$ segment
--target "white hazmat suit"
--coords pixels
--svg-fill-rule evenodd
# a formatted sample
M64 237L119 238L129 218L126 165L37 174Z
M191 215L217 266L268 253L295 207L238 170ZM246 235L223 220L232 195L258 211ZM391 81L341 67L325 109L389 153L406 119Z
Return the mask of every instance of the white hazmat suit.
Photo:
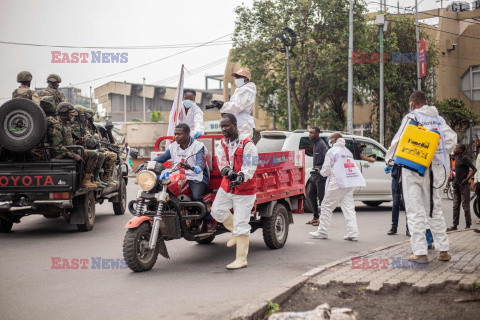
M183 123L187 124L190 128L190 134L193 138L197 132L198 133L204 134L204 114L202 110L195 104L187 110L183 104L182 105L179 119L179 123Z
M256 199L256 194L250 195L241 195L228 193L220 187L211 208L212 217L216 220L223 223L231 214L230 209L234 210L233 221L233 236L250 235L250 217L252 209ZM243 153L243 161L240 172L244 173L245 182L255 177L255 173L257 168L258 158L258 152L256 147L252 141L245 145ZM239 139L232 142L226 142L229 154L228 160L222 144L219 144L216 149L216 155L220 171L226 166L234 167L234 153L240 145Z
M253 82L249 82L237 88L234 93L231 97L229 102L225 102L220 110L220 113L230 113L236 116L237 121L237 125L241 139L248 137L253 138L253 130L255 127L255 123L254 119L252 115L252 111L255 103L256 95L256 86Z
M332 219L333 211L339 204L346 221L348 234L343 238L346 240L357 240L359 234L356 219L356 215L353 195L355 187L361 186L365 186L365 180L356 166L352 154L345 146L345 140L339 137L331 149L326 153L325 160L320 173L323 177L328 177L326 184L326 189L324 198L321 205L321 214L319 220L318 231L309 234L318 238L327 238Z
M430 168L426 171L424 177L415 172L403 167L402 174L403 195L405 202L408 225L411 236L411 243L413 254L418 256L427 254L426 228L430 228L435 242L435 249L438 251L449 251L449 242L446 232L446 225L441 207L442 187L448 178L449 166L449 155L453 150L457 141L457 134L448 126L443 118L439 116L437 108L433 106L424 105L424 106L411 112L405 116L399 129L392 141L386 156L387 163L393 158L399 141L403 133L404 129L410 120L415 120L428 129L434 129L440 132L441 138ZM430 217L430 170L433 174L433 206L432 217Z

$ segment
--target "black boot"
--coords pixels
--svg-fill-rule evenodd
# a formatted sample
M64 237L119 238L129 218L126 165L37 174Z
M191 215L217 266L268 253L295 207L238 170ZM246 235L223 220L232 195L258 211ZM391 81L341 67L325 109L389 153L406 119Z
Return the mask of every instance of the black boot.
M393 235L397 234L397 227L393 225L392 225L391 229L388 231L387 235Z

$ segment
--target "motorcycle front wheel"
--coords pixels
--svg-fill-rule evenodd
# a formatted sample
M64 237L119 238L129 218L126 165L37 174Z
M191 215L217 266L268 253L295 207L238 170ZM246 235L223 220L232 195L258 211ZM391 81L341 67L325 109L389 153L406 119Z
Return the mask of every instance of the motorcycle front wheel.
M130 269L135 272L141 272L150 270L155 265L159 252L159 248L158 244L153 250L148 249L148 245L152 228L149 222L143 222L138 228L132 229L128 229L125 236L123 246L123 253L125 261Z

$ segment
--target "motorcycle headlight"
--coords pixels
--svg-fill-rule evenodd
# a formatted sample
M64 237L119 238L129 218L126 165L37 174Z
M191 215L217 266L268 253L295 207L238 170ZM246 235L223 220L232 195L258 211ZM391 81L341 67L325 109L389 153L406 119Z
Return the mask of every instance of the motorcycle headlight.
M140 187L143 191L149 191L153 189L155 187L157 179L157 175L154 172L146 170L145 171L141 171L138 175L137 180L138 178L138 183Z

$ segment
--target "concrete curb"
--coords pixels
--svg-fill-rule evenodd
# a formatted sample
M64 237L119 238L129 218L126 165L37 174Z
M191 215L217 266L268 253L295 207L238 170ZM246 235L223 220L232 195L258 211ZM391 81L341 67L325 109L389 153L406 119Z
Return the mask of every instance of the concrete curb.
M361 257L380 251L411 242L406 240L362 252L358 255L351 256L337 260L327 264L317 267L306 272L300 276L296 277L265 293L262 298L246 305L231 315L230 320L252 320L263 319L266 313L268 304L267 301L269 301L280 304L287 300L290 296L309 280L324 271L340 264L347 262L353 258ZM461 230L453 231L448 233L469 231L472 229L463 229Z

